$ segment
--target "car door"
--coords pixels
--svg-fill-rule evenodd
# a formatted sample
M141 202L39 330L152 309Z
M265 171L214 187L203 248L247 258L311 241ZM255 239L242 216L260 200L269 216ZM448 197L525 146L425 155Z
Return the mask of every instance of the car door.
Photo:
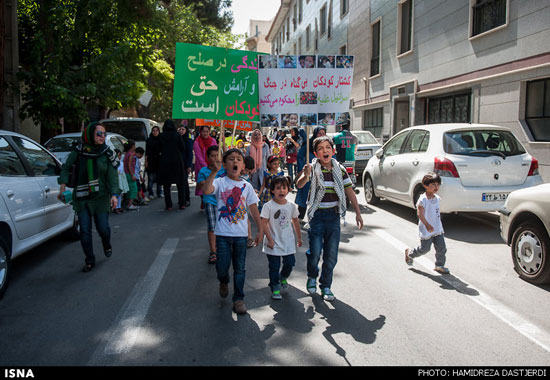
M44 215L43 191L40 185L37 181L34 176L30 175L29 170L6 136L0 136L0 202L4 202L11 220L15 228L15 233L20 241L37 234L42 231L42 226L41 222ZM4 208L0 205L0 210Z
M429 132L425 130L416 129L411 131L403 146L400 154L394 157L394 162L391 188L393 189L393 195L397 198L403 201L411 201L410 196L411 183L417 176L418 170L423 166L419 164L425 160L424 156L428 146L429 138Z
M72 207L58 200L60 185L56 182L60 172L60 165L50 153L37 144L27 139L19 137L13 137L12 140L26 160L42 190L42 196L44 211L44 218L42 222L45 231L66 221L70 216Z
M386 144L383 149L383 154L378 164L379 174L378 179L373 179L378 194L388 197L395 198L395 183L400 179L394 178L396 174L394 170L394 167L398 159L403 145L410 131L404 131L391 138Z

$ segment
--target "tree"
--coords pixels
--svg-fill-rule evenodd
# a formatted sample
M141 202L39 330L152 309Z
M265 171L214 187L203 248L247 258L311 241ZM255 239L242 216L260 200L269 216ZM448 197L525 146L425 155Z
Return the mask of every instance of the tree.
M178 0L167 1L140 0L19 0L18 7L21 70L18 75L23 87L21 113L23 117L32 117L35 123L41 126L43 139L59 126L61 119L78 124L87 120L90 107L100 107L106 110L137 106L140 95L148 88L154 95L150 109L151 115L161 119L170 117L172 84L175 59L175 45L177 41L232 47L236 41L227 30L232 24L231 13L224 9L232 3L227 0L192 1Z

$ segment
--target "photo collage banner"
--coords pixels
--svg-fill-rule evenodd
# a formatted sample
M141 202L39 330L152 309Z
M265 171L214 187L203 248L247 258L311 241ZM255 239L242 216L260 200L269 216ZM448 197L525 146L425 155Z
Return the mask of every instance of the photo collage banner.
M259 55L258 60L258 75L260 122L261 127L278 127L309 126L320 125L328 127L347 121L349 117L350 97L353 79L353 65L354 57L347 55Z

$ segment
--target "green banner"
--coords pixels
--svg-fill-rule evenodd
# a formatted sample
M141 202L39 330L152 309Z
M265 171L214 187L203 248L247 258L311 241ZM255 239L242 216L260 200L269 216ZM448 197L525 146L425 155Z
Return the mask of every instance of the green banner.
M176 61L173 100L173 111L172 118L177 119L193 119L197 118L210 119L250 121L259 122L258 67L258 53L254 52L229 49L182 43L176 43Z

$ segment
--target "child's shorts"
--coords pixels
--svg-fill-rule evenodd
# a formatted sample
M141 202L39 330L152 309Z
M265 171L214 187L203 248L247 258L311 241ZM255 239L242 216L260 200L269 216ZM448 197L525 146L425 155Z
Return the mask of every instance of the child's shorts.
M214 232L216 224L216 210L217 206L213 204L207 203L205 203L205 210L207 221L208 231L210 232Z

